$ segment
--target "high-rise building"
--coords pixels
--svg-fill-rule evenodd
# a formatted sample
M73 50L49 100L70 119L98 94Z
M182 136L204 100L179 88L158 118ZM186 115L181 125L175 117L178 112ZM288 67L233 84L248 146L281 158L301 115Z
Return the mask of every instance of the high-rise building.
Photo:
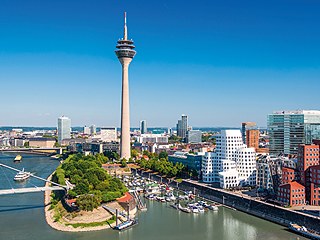
M288 154L298 154L298 146L301 144L311 144L313 139L320 139L320 111L299 110L297 111L286 111L276 112L268 115L268 129L270 140L270 154L276 155L281 153Z
M66 139L70 139L71 137L71 122L70 118L63 116L58 118L58 143L62 144L62 140Z
M141 122L140 120L140 130L141 134L146 134L147 132L147 124L146 120L142 120Z
M100 139L104 142L112 142L117 140L117 128L113 127L102 127L100 131Z
M245 145L247 141L246 138L247 130L250 130L257 129L257 126L255 122L244 122L242 123L242 127L241 129L243 142Z
M246 143L245 143L248 147L252 147L253 148L257 151L259 148L259 143L260 131L257 129L248 129L250 130L246 130Z
M91 125L90 128L90 133L91 135L95 135L96 133L96 126L95 125Z
M83 130L83 133L86 135L90 135L91 133L91 131L89 127L87 126L85 126Z
M183 139L187 138L186 137L187 132L188 128L188 117L186 115L182 115L181 118L181 120L178 120L177 129L177 136L181 137Z
M186 142L189 143L201 143L202 141L202 132L199 130L189 130L188 132L187 130L186 139L187 139Z
M122 39L118 40L115 52L122 66L122 99L121 104L122 102L121 109L121 129L120 152L120 159L127 159L131 158L130 134L130 116L129 107L130 109L129 100L129 86L128 73L129 65L134 57L136 53L134 44L133 40L129 40L128 38L126 20L126 14L125 12L124 35Z

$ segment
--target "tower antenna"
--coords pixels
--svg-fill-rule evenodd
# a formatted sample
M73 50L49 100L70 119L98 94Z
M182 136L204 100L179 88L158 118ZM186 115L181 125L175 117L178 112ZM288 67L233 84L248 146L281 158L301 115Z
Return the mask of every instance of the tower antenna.
M127 29L126 16L126 12L124 12L124 38L122 39L127 40Z

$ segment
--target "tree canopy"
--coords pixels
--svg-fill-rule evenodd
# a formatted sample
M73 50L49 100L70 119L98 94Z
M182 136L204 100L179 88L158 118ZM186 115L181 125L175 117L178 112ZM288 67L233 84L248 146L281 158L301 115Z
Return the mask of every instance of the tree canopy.
M102 168L102 164L108 161L108 158L102 154L98 154L94 156L85 156L81 154L70 155L57 170L55 176L55 177L59 183L65 185L65 178L69 179L70 182L75 185L74 189L69 190L68 194L73 197L77 197L77 203L81 209L88 211L99 206L101 202L107 202L112 201L122 196L127 190L123 183L118 179L110 175Z

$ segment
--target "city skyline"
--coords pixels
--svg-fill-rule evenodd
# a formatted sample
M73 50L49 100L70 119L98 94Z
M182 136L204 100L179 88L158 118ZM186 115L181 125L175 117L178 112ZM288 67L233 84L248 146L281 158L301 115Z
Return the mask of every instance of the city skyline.
M261 127L266 127L267 115L275 110L318 109L317 88L309 86L316 86L320 73L319 62L320 50L317 46L320 39L320 33L318 29L320 4L315 1L290 1L260 3L228 1L224 3L202 1L197 5L175 1L156 3L142 1L138 4L127 1L120 3L106 3L98 0L94 6L87 1L45 3L36 1L26 3L22 1L7 1L1 6L0 13L3 23L0 41L0 72L3 102L0 126L56 126L56 118L64 114L71 118L74 126L93 124L100 126L120 126L120 97L121 87L118 61L114 55L113 48L122 31L118 24L122 21L122 12L127 11L130 15L130 35L138 44L139 53L131 69L130 89L131 95L131 127L137 127L141 119L146 119L150 126L173 127L182 112L189 116L191 126L221 126L240 127L241 122L250 121L256 122Z

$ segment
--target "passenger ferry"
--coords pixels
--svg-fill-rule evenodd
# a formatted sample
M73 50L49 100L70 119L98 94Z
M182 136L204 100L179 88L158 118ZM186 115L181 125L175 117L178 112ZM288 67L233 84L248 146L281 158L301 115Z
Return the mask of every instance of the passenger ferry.
M314 232L312 232L305 227L303 226L297 225L299 224L290 223L289 228L290 230L294 231L294 232L306 237L312 239L320 240L320 235L318 233Z
M14 180L17 181L23 181L29 178L31 173L29 172L25 172L24 169L23 167L23 170L17 173L19 174L15 175Z

